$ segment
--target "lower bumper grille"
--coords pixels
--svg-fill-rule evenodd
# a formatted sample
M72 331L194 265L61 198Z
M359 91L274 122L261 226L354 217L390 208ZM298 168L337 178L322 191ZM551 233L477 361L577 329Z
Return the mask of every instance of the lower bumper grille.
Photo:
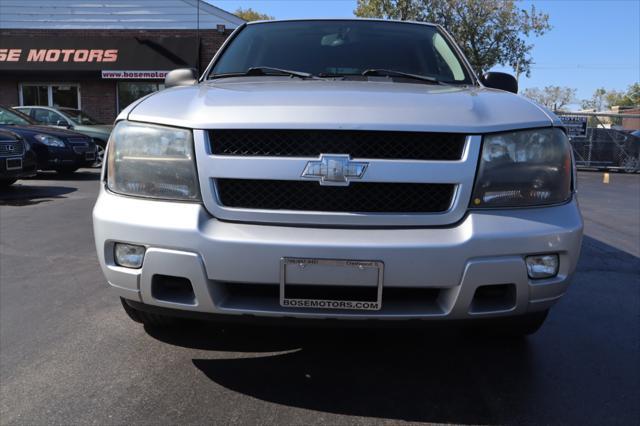
M216 179L217 194L220 204L226 207L251 209L333 212L384 213L438 213L446 211L450 208L455 188L453 184L384 183L353 183L348 187L322 186L315 182L267 180L231 179Z
M9 142L0 142L0 155L4 156L21 155L24 153L24 145L22 141L13 141Z

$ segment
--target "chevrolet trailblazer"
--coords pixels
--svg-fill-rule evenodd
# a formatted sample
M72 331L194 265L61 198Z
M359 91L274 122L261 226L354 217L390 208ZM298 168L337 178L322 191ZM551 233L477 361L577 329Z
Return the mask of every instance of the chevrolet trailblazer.
M223 318L249 316L258 322L274 316L282 319L391 320L471 320L493 318L510 333L529 334L540 328L550 307L566 292L579 256L583 224L576 200L572 155L562 123L552 112L517 95L517 82L509 75L490 72L478 78L450 36L435 24L350 19L259 22L243 25L231 35L199 79L191 69L174 70L166 78L167 89L137 101L120 113L108 144L100 194L93 212L96 248L105 276L133 320L149 325L165 325L175 316Z

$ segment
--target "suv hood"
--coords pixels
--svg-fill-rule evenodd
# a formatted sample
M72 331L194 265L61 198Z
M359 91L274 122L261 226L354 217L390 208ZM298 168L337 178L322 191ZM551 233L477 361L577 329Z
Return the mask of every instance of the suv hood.
M147 97L123 111L119 118L191 128L285 128L403 130L423 130L447 132L482 133L522 128L561 125L556 117L527 99L507 92L475 86L441 86L385 81L343 81L276 79L243 77L203 83L193 86L171 88Z

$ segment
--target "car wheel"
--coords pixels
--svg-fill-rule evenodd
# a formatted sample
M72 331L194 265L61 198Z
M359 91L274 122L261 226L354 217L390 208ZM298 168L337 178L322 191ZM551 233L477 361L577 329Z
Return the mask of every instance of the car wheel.
M627 157L620 161L620 167L627 173L633 173L639 170L640 163L640 159L637 157L627 156Z
M93 162L92 167L97 168L98 168L102 167L103 159L104 161L105 149L106 143L102 141L97 141L96 139L96 159L94 163Z
M0 182L0 187L7 187L11 185L17 181L17 179L1 179Z
M137 309L130 306L124 298L120 298L123 308L131 320L149 327L168 327L176 324L176 319L172 317L146 312Z

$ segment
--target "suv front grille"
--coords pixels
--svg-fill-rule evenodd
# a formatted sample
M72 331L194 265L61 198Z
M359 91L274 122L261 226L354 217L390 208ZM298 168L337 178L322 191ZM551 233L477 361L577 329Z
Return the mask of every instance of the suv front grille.
M4 141L0 141L0 155L7 156L18 155L22 155L24 152L24 145L22 141L10 141L8 142Z
M276 210L335 212L384 213L438 213L446 211L450 208L455 188L454 184L387 183L357 182L347 186L321 186L316 182L296 181L236 179L216 179L217 197L222 206L234 208Z
M353 158L426 160L454 161L461 159L466 136L462 134L391 131L312 130L218 129L209 131L209 138L211 145L211 152L217 155L242 156L316 157L322 154L349 154Z

